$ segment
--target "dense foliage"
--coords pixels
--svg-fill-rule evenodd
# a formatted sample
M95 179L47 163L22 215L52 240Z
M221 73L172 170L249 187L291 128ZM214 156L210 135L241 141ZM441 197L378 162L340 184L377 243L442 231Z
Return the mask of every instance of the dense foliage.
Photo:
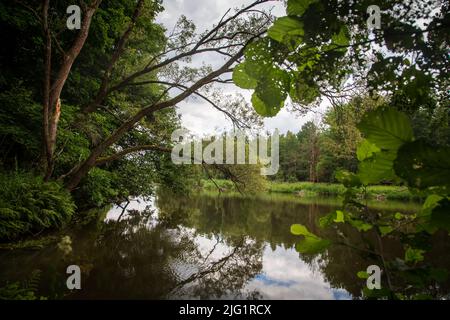
M135 112L137 104L150 101L164 93L160 86L150 84L130 88L111 95L99 111L85 116L80 111L95 95L101 85L102 75L118 41L126 28L135 9L135 1L106 1L100 6L92 23L89 36L69 75L64 90L56 143L53 175L63 181L66 174L78 163L88 157L91 149L112 132L120 123L120 118L127 118ZM39 171L42 167L42 104L43 42L40 20L29 10L31 6L3 1L0 5L0 27L5 37L0 52L1 77L0 82L0 164L5 171L14 169ZM160 152L146 151L141 157L131 156L101 165L84 178L79 188L74 191L74 196L80 207L100 206L112 201L121 201L130 196L147 196L153 193L157 183L179 188L184 183L178 183L189 169L171 165L169 156ZM163 28L154 22L155 15L162 10L158 1L145 1L144 9L128 42L124 53L115 66L112 80L121 78L128 72L141 64L144 58L153 56L160 52L166 41ZM170 132L179 126L179 119L174 109L163 111L141 122L138 127L128 133L112 148L104 153L104 158L118 150L141 144L157 143L170 145ZM56 47L65 48L73 42L74 34L65 28L65 12L68 2L57 2L50 7L51 24L60 29ZM52 59L56 66L63 58L62 50L55 50ZM144 80L156 79L154 74L148 74Z
M48 228L53 228L60 227L70 220L75 210L75 206L68 191L56 182L44 182L42 177L36 176L30 173L0 173L0 208L0 239L12 239L18 236L36 234Z
M245 50L245 61L235 68L233 76L234 82L242 88L255 90L252 99L255 110L260 114L266 116L275 116L283 106L288 96L295 103L305 107L311 105L323 96L339 97L350 92L343 90L348 85L362 84L366 90L389 93L398 99L402 99L402 105L417 110L428 103L431 97L436 104L444 104L448 98L448 48L449 4L439 1L356 1L352 2L317 0L288 0L287 5L287 16L278 18L268 31L267 37L257 41ZM367 7L377 5L381 10L381 27L371 32L368 27Z

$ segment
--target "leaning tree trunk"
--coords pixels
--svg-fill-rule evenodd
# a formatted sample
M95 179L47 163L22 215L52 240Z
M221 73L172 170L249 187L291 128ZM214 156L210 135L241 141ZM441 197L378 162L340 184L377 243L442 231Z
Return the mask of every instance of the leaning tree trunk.
M62 90L70 73L73 64L83 47L88 36L91 23L93 16L102 0L94 0L89 6L83 5L83 18L80 30L74 42L69 50L63 53L62 63L57 72L54 81L51 80L51 74L52 68L51 64L52 54L52 32L49 25L48 18L49 0L44 0L42 15L43 26L46 44L45 49L45 57L44 62L45 66L44 81L43 121L44 147L45 160L46 164L45 173L45 179L49 180L53 172L54 162L54 155L56 143L58 124L61 112L61 103L60 98Z

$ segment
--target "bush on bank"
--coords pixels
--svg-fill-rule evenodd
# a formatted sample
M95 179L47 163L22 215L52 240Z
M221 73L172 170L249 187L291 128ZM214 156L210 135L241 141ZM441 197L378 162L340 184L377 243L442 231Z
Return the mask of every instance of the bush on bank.
M11 240L23 236L36 234L45 230L60 227L70 220L75 211L76 207L69 192L56 182L44 182L43 178L29 173L14 172L10 173L0 172L0 240Z

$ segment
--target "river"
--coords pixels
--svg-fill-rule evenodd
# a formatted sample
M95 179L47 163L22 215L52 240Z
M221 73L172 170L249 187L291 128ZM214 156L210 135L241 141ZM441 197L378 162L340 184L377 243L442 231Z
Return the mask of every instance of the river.
M355 248L365 243L369 248L375 241L373 231L361 233L350 227L322 229L317 226L318 218L339 208L340 200L332 198L301 198L291 195L267 195L256 197L233 195L204 194L188 198L164 194L152 199L132 201L122 215L122 208L115 206L99 221L64 232L57 237L68 235L71 240L71 252L65 253L54 243L37 250L0 250L0 285L7 283L33 281L38 295L52 299L303 299L359 299L367 281L356 276L359 271L365 271L368 266L380 263L379 257ZM290 225L300 222L311 231L336 243L343 233L350 246L332 245L324 253L313 255L300 254L294 249L299 237L290 234ZM448 235L436 235L428 260L439 268L450 269ZM415 212L417 204L386 201L373 203L377 210L393 212ZM78 265L81 269L81 289L70 291L66 288L67 265ZM403 255L403 249L397 238L385 238L383 242L385 258L393 258ZM448 294L448 283L442 283L439 287L443 295Z

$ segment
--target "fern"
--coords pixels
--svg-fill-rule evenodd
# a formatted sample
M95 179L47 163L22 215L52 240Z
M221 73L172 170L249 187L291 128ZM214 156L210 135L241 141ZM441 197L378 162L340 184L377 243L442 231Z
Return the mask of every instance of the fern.
M25 281L19 282L7 283L6 285L0 288L0 300L35 300L39 299L42 300L46 297L38 297L36 294L38 290L39 286L41 270L34 270L28 279L23 280Z
M10 240L26 234L35 233L47 229L63 226L72 216L75 210L75 205L69 193L59 184L55 182L44 182L41 177L37 177L29 173L0 173L0 190L2 190L0 197L0 239L6 239Z

